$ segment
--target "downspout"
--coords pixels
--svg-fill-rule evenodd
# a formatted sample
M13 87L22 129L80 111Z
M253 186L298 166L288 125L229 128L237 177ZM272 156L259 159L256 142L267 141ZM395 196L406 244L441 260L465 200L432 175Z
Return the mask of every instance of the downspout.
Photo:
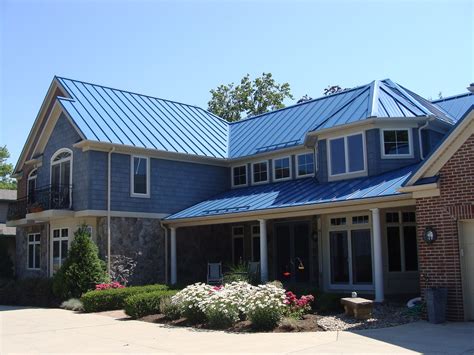
M107 201L107 269L109 276L111 271L111 159L112 153L115 151L115 147L111 147L113 148L108 152L108 166Z
M419 137L419 142L420 156L421 160L424 160L425 158L423 150L422 137L421 131L426 128L428 127L429 123L435 119L435 117L433 116L429 116L426 122L418 129Z
M160 221L161 228L164 230L164 239L165 259L165 266L164 270L165 274L165 284L167 284L169 283L168 276L168 228L164 225L162 221Z

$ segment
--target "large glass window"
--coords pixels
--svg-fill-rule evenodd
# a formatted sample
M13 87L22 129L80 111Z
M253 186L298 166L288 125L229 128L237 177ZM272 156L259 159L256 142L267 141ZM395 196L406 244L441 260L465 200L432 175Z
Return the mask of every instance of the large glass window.
M400 130L382 130L383 144L383 156L406 156L411 155L410 136L410 131L407 129Z
M252 174L253 179L253 183L259 183L268 182L268 163L266 160L265 162L261 162L255 163L252 165L253 175Z
M300 177L314 174L314 154L312 153L308 153L306 154L302 154L297 156L297 176Z
M68 253L69 241L69 228L62 228L60 229L54 229L53 232L52 245L53 251L52 255L53 259L53 273L55 273L62 265L67 257Z
M417 240L416 229L415 212L386 212L386 233L387 241L388 263L388 268L390 272L418 271L418 265Z
M61 208L71 207L72 203L72 191L71 187L72 183L72 153L68 148L64 148L56 152L51 161L51 190L52 196L51 201L53 209L58 208L63 209Z
M35 234L29 234L28 237L28 269L40 269L40 260L41 256L40 243L40 237L41 237L39 233Z
M233 263L236 265L243 262L244 260L244 228L240 226L236 227L233 227L232 230L233 240L232 238L233 246L232 244L233 259Z
M28 204L32 204L36 202L36 191L37 183L36 185L37 179L37 169L33 169L30 173L28 177L28 183L27 196Z
M150 172L149 163L149 158L145 157L133 156L132 159L131 186L132 184L132 196L143 197L149 197L149 170Z
M329 151L330 173L331 176L343 174L359 172L365 170L364 143L363 135L360 132L359 134L349 135L349 136L332 139L329 140Z
M280 180L287 179L291 178L291 168L290 157L284 157L286 158L281 158L273 160L274 168L273 166L274 174L274 180Z
M238 186L247 185L247 165L241 165L243 166L239 166L233 167L232 171L233 177L233 186Z
M349 275L348 252L348 235L347 231L330 231L330 249L331 271L331 284L345 283L349 283Z

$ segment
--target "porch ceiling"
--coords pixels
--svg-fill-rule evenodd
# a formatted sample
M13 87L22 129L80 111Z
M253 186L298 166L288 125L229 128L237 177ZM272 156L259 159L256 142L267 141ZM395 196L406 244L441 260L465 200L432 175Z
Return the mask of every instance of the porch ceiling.
M395 197L402 194L397 191L410 176L416 165L374 176L326 183L322 184L317 182L314 178L308 178L270 184L233 189L174 214L164 220L171 222L179 222L183 220L201 219L206 217L211 218L224 215L242 214L260 211L297 207L353 201L367 200L384 197Z

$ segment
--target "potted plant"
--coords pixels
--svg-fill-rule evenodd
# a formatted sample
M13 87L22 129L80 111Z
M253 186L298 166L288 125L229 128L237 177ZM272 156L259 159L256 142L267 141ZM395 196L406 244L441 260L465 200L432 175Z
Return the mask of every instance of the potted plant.
M35 213L40 212L44 210L43 206L38 202L34 202L34 203L30 205L28 209L29 211L29 213Z

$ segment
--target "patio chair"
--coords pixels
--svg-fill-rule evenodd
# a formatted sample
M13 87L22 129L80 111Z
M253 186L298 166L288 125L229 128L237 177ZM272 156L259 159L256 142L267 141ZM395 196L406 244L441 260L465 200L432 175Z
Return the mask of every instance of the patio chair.
M212 285L221 285L223 282L222 263L220 262L218 263L208 263L207 282L207 284Z
M255 281L259 281L260 277L260 262L248 262L248 274L250 279Z

